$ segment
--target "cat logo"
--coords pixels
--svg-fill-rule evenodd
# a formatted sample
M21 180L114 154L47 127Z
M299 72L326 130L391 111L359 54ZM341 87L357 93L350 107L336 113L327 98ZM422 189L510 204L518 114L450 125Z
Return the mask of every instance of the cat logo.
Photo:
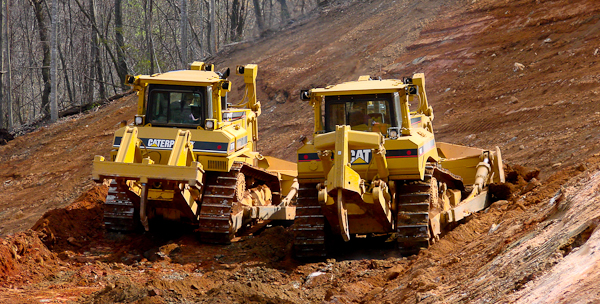
M351 150L351 164L355 165L368 164L370 163L371 159L371 153L372 153L371 149L361 149L357 150Z

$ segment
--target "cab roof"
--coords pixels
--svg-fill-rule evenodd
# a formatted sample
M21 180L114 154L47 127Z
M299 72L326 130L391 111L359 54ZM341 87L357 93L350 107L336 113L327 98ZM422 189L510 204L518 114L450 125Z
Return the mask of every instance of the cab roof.
M162 73L159 73L151 75L143 75L139 76L140 83L159 84L182 85L207 85L219 82L221 79L219 75L213 71L191 70L179 70Z
M404 89L407 85L400 80L392 79L388 79L386 80L364 80L345 82L340 84L328 86L324 88L316 88L311 90L312 93L321 96L342 95L363 94L392 93Z

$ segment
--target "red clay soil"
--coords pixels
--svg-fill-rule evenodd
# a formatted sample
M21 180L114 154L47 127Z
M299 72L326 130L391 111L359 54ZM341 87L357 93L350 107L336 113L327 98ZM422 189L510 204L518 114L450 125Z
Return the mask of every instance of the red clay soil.
M512 195L509 201L498 201L484 212L476 214L443 237L441 241L416 256L402 257L382 240L359 240L346 244L337 243L338 248L331 250L331 258L321 261L297 261L291 257L291 228L273 227L256 236L247 236L228 246L199 244L193 234L104 234L101 217L89 215L102 208L103 186L94 188L66 208L49 211L35 226L44 233L30 231L12 236L0 246L0 252L8 275L1 280L0 299L25 302L41 301L55 303L71 300L85 303L130 302L145 303L192 302L225 303L290 303L330 301L343 303L350 302L389 303L424 301L431 303L448 301L468 302L476 300L516 300L510 290L520 290L527 283L560 263L561 259L584 244L595 226L561 225L557 221L548 225L548 219L571 219L558 211L586 205L575 203L578 194L571 189L578 184L586 183L590 176L598 179L599 157L594 157L585 165L555 174L543 184L537 183L530 170L521 167L505 169L515 182L508 185L519 195ZM525 243L533 232L545 241L551 240L548 250L540 250L533 263L520 256L528 253ZM564 230L550 234L543 228L554 225ZM509 264L501 269L490 266L494 260ZM587 217L600 216L600 210L586 210ZM548 202L559 190L565 192L553 203ZM482 285L480 277L500 278ZM18 255L28 258L16 258L10 250L16 246ZM52 251L42 244L40 237L45 238ZM48 231L53 232L54 240L48 238ZM583 230L588 235L577 239ZM76 242L93 236L93 240ZM592 186L591 194L598 195Z
M74 116L15 139L0 148L0 302L5 303L181 303L294 303L319 302L342 303L512 303L517 302L586 303L600 300L598 247L600 152L598 129L600 113L600 3L590 0L568 1L500 0L392 1L374 0L329 6L279 32L257 41L238 44L211 60L221 67L254 62L259 65L259 97L263 105L260 147L264 154L294 160L299 136L312 134L312 110L297 98L298 90L352 80L365 73L386 78L408 76L417 71L426 73L428 97L436 115L434 124L437 140L486 148L500 146L507 164L508 187L496 186L497 197L511 195L467 219L418 256L401 257L390 244L377 239L355 240L347 244L334 242L329 260L299 261L291 257L291 228L273 227L256 236L246 236L227 246L201 244L187 231L165 229L164 233L119 235L104 232L101 213L106 187L94 185L90 178L92 156L108 154L113 134L121 120L133 120L136 96L125 97L89 113ZM234 91L231 100L235 100L243 82L232 76Z
M91 182L91 163L95 155L108 155L114 133L123 119L132 122L136 107L136 95L130 95L87 113L65 118L54 124L43 127L31 133L16 138L0 148L0 236L25 230L33 226L45 212L52 209L66 206L96 183Z
M95 186L75 200L75 202L65 208L53 209L45 213L34 225L31 229L39 232L39 235L48 248L52 249L57 248L65 249L71 247L81 247L103 236L104 225L103 224L103 206L108 192L108 188L105 184L101 186Z

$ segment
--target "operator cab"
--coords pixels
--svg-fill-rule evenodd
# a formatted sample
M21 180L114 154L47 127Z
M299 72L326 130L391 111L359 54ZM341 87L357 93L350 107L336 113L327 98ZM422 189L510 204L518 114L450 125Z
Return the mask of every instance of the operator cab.
M401 115L396 109L400 109L399 93L387 93L383 94L345 95L325 96L324 132L334 132L336 125L349 125L352 130L370 132L378 132L387 137L389 128L401 126Z
M212 87L196 86L175 86L151 84L148 91L146 114L146 122L156 126L162 126L182 128L191 128L204 127L206 118L211 118L212 110L210 108L212 104Z

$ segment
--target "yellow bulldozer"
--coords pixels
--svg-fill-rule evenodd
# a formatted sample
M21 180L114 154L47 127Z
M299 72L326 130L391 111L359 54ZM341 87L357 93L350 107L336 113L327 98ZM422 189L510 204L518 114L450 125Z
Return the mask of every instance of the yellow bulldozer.
M130 231L143 228L147 231L162 219L195 226L202 241L227 244L238 231L254 232L274 220L293 221L295 214L294 202L298 187L295 164L274 158L263 156L255 150L258 137L257 119L261 112L261 105L256 96L257 65L251 64L236 67L236 74L243 76L247 90L241 102L235 105L228 103L227 95L233 84L228 80L229 68L223 73L213 71L215 66L195 61L189 69L151 75L127 76L126 83L138 93L138 106L133 125L128 126L124 122L115 133L110 159L97 155L93 162L93 179L98 182L111 181L104 209L104 220L107 230Z
M500 149L488 150L436 142L432 125L434 116L426 95L424 74L418 73L401 80L375 80L368 76L361 76L358 80L301 92L301 99L309 101L314 109L314 135L312 141L304 140L304 144L298 151L298 180L300 184L297 201L297 211L294 227L294 250L297 257L326 256L327 241L337 236L348 242L353 237L389 235L388 240L395 240L402 254L413 254L435 242L450 224L486 207L490 200L488 185L494 182L505 182Z

